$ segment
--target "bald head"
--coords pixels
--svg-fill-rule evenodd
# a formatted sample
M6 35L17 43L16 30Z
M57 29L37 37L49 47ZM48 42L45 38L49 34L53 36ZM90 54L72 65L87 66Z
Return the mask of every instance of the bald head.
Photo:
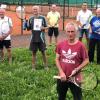
M0 16L1 18L4 17L5 13L5 9L1 8L0 9Z
M54 3L51 7L52 11L55 12L57 7Z
M0 13L5 13L5 9L1 8L0 9Z
M39 6L33 6L32 9L34 10L35 9L39 10Z
M39 6L33 6L32 8L33 14L34 16L38 16L38 15L40 11L40 10Z
M97 8L96 13L99 18L100 16L100 8Z

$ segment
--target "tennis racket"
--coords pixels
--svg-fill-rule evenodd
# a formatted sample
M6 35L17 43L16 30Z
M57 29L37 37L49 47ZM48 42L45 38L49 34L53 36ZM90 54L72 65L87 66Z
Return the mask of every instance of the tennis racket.
M16 14L18 18L22 20L23 24L22 26L24 31L25 30L27 29L27 21L25 11L25 7L23 6L19 6L17 7L16 8Z
M92 90L96 88L97 84L97 78L94 72L91 72L86 70L82 70L80 73L80 75L76 75L68 78L67 81L70 82L74 83L74 84L84 90ZM59 76L55 76L52 78L57 79L61 79L61 77Z
M8 21L3 21L1 25L1 32L2 36L6 36L10 30L10 26Z
M88 23L89 25L90 18L91 20L92 15L90 16L89 16L88 20L84 23L86 24L83 24L81 28L84 28Z
M23 6L20 6L16 7L16 13L17 17L21 19L25 19L25 7Z

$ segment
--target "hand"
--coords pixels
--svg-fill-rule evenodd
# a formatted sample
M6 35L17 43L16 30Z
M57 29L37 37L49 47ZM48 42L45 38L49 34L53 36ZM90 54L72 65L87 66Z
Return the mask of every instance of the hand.
M90 28L89 33L92 33L92 29L91 30Z
M72 72L70 76L68 77L71 77L75 75L78 71L76 67Z
M1 35L0 38L1 42L3 39L3 37Z
M64 72L62 72L60 73L61 81L66 81L67 80L66 76Z
M87 24L84 24L80 27L83 28L85 28L83 27Z
M8 33L2 35L2 40L3 40L9 35L9 31Z
M41 27L42 32L43 31L49 28L47 27Z

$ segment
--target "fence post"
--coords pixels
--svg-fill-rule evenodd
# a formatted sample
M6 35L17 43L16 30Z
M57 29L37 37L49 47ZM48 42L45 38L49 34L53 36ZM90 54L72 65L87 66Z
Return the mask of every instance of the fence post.
M64 25L65 17L65 0L63 2L63 18L62 16L63 20L63 29L64 31L64 27L65 23Z
M96 10L98 7L98 0L96 0Z
M21 35L23 35L23 0L21 0L21 18L22 16L21 21Z

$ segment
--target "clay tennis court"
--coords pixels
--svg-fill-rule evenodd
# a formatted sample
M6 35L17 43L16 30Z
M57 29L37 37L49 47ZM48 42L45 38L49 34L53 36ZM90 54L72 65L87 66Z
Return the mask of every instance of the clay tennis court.
M13 6L7 6L6 15L12 18L13 24L12 40L12 47L29 47L30 40L31 34L31 32L26 30L23 30L23 35L21 32L21 19L17 18L19 17L17 16L15 10L16 12L16 7L18 6L15 5L11 5ZM60 33L59 38L58 36L59 41L63 39L64 37L65 39L65 35L63 31L62 32L63 28L63 22L62 18L61 18L59 22L59 27ZM27 18L29 18L32 14L32 6L34 5L27 5L29 6L25 6L25 9ZM50 11L50 7L48 6L44 6L40 7L41 9L41 11L40 11L42 15L46 16L49 11ZM58 9L56 9L60 12L61 16L63 16L62 10L64 9L62 7L58 7ZM70 21L72 20L73 22L73 19L66 19L64 24L65 24ZM48 36L46 32L46 40L48 44ZM67 15L66 12L65 14Z
M18 18L15 11L16 11L16 7L18 6L14 5L10 5L12 6L8 6L6 11L6 15L12 18L13 24L12 40L12 46L15 47L25 47L29 46L30 36L31 32L26 30L27 31L23 30L23 35L21 32L21 19ZM72 17L71 19L67 18L63 20L63 9L65 9L61 6L58 6L57 9L58 12L59 10L61 17L61 18L59 22L59 31L60 29L59 41L66 37L63 31L62 32L63 28L63 24L65 27L66 23L68 23L70 21L74 21L75 23L75 17L77 14L77 12L82 8L69 7L69 10L66 6L65 11L65 16L68 16L69 13L69 16L74 17L74 20ZM40 11L42 15L46 16L47 14L50 10L50 6L40 6ZM29 18L32 14L32 6L34 5L25 5L25 10L27 18ZM48 43L48 37L46 32L46 39ZM64 20L64 25L63 23Z
M80 7L68 7L70 8L66 7L65 6L65 11L63 6L57 6L57 11L60 12L61 18L59 22L59 27L60 25L59 29L60 31L63 30L63 23L64 21L64 27L66 23L70 21L75 21L75 16L76 18L77 12L82 8ZM21 21L17 16L15 10L16 12L16 7L18 6L15 5L9 5L11 6L7 6L6 15L7 15L12 18L13 24L13 33L11 34L16 35L20 35L21 33ZM50 10L50 6L46 6L48 5L44 6L40 5L40 14L46 16L47 14ZM26 17L29 18L32 14L32 6L34 5L25 5L25 7ZM30 32L28 31L23 31L23 34L30 34ZM92 9L93 13L95 12L95 9ZM65 15L65 19L63 21L63 18Z
M21 19L18 18L15 11L16 11L16 7L17 6L13 5L8 7L7 6L6 15L12 18L13 24L13 30L12 34L15 35L20 35L21 33ZM41 10L40 11L42 15L46 16L49 11L50 11L50 7L48 6L40 6ZM25 6L25 9L27 18L29 18L32 14L32 5L27 5L29 6ZM70 8L71 12L70 10L70 15L72 16L76 16L74 15L78 12L77 11L76 9L73 8L72 10L72 8ZM59 30L63 30L63 22L62 18L61 18L59 22L59 27L60 25ZM63 17L63 7L59 7L56 9L60 12L61 16L62 17ZM28 31L23 31L23 34L30 34L30 32ZM73 21L73 19L66 19L65 22L65 24L71 20ZM64 10L66 10L65 15L66 17L67 13L67 8ZM74 12L73 9L75 10Z

